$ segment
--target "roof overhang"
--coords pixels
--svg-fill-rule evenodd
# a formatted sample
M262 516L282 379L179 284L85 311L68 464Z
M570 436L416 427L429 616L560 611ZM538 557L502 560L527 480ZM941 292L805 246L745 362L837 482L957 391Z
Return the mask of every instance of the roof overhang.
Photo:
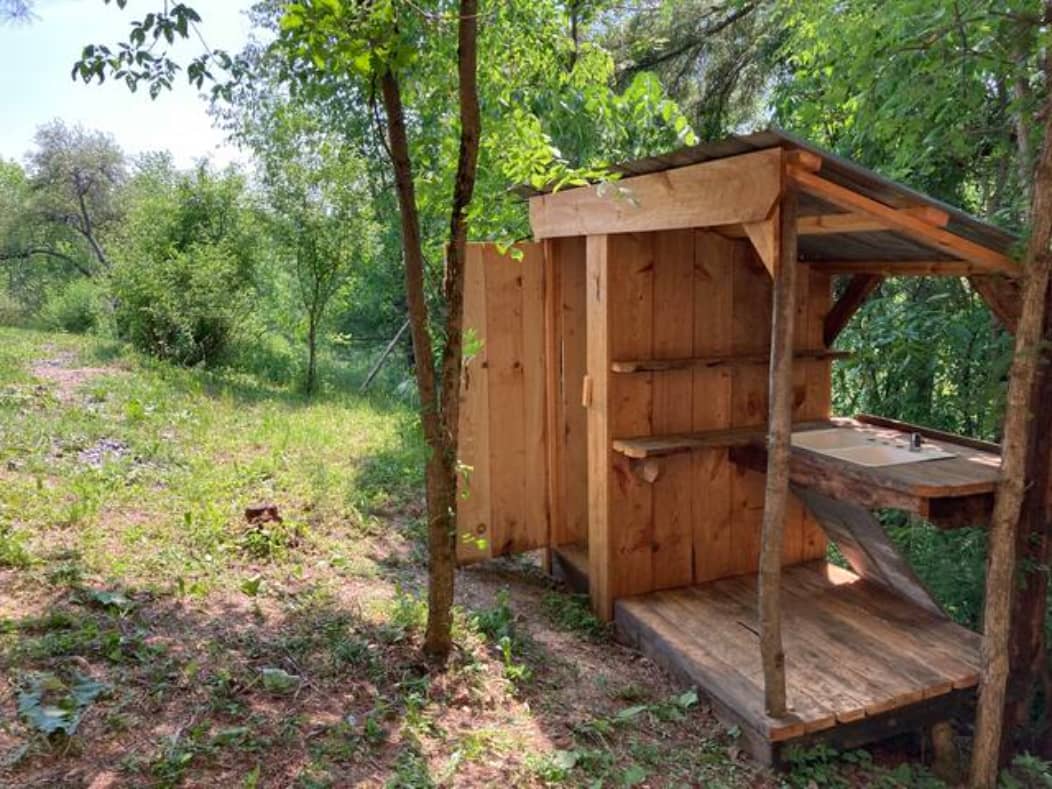
M530 191L530 214L536 238L708 226L726 235L750 237L764 255L756 232L785 187L799 192L798 246L800 259L837 274L1017 277L1020 269L1011 257L1017 238L1004 230L784 132L769 130L684 148L666 155L624 163L609 169L624 176L619 180L558 191Z

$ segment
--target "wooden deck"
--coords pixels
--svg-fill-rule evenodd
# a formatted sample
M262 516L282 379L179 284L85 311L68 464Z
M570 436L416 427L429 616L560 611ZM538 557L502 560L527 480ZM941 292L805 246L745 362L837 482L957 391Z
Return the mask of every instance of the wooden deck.
M702 690L712 701L717 714L742 727L745 742L759 758L770 760L771 747L847 726L857 733L867 720L894 724L875 726L868 740L886 736L908 719L910 708L939 711L948 718L950 704L979 682L979 636L883 590L845 570L819 561L786 568L783 574L783 630L790 714L786 719L771 719L764 712L756 611L756 575L729 578L694 587L657 592L620 600L615 605L615 621L624 637L665 668Z

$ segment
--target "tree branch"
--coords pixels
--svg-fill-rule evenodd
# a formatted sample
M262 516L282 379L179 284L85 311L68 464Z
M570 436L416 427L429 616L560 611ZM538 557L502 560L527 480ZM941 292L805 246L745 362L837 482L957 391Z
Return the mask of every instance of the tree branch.
M0 252L0 261L27 259L34 255L42 255L52 257L68 263L84 276L89 278L93 276L93 272L71 256L53 249L45 247L31 247L13 252Z

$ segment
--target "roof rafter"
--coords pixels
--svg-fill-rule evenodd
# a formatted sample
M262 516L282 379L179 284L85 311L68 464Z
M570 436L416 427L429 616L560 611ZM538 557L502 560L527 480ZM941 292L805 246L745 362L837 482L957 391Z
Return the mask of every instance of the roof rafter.
M936 226L913 214L891 207L825 179L803 168L790 164L787 168L787 177L800 189L848 211L856 212L884 222L892 229L926 245L956 257L982 266L984 271L1001 273L1010 276L1020 276L1020 268L1011 258Z

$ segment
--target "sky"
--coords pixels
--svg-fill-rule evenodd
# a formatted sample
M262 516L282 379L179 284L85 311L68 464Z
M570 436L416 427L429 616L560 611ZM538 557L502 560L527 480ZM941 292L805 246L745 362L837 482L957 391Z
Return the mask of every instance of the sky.
M71 68L86 43L114 44L127 38L129 23L156 8L161 0L130 0L123 11L100 0L36 0L32 21L0 25L0 158L23 162L38 126L55 119L110 133L128 154L169 149L178 165L185 168L204 155L220 166L248 158L225 141L223 132L213 129L206 102L180 73L175 88L152 102L143 86L133 95L123 83L86 84L71 80ZM193 5L202 17L201 31L209 47L237 52L248 39L250 27L243 11L250 7L252 0L196 0ZM202 52L202 46L196 41L179 42L171 49L183 62Z

